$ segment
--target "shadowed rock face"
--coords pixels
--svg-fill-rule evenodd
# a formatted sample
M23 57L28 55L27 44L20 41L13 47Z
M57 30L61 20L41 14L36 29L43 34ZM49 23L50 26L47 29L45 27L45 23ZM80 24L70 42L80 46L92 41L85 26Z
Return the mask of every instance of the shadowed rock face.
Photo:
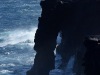
M38 62L36 61L41 60L40 63L39 65L41 66L43 62L48 62L49 64L49 65L46 65L45 68L41 69L45 71L48 68L50 68L49 70L51 70L51 68L49 66L51 64L55 64L51 62L53 62L54 56L52 58L50 54L54 55L53 52L56 47L56 42L57 36L60 31L62 32L62 42L60 47L62 59L67 63L72 55L78 54L76 56L75 64L76 63L74 68L78 71L74 71L76 72L81 72L76 75L82 73L80 65L81 67L82 60L84 53L85 52L83 46L81 50L80 48L83 44L84 37L88 36L89 35L96 35L100 34L100 25L99 19L100 21L100 14L99 16L100 11L99 11L100 6L100 2L92 1L94 0L87 2L88 1L83 1L73 2L69 4L67 3L62 4L60 3L56 4L56 7L52 1L48 0L41 2L42 12L41 17L39 19L38 28L35 35L35 41L34 39L35 44L34 49L36 50L37 54L40 53L40 57L43 53L46 54L46 53L50 55L47 56L47 58L50 58L49 61L43 60L42 59L45 59L41 57L41 59L39 57L38 59L39 55L36 59L35 57L35 66ZM40 69L38 70L41 71ZM39 68L39 66L37 67ZM51 5L52 4L54 5Z
M100 43L99 45L100 41L100 40L90 39L91 37L90 38L88 37L89 38L85 39L84 43L87 49L84 57L84 60L85 72L86 75L99 75L100 73L100 68L99 70L100 66L100 62L99 60L100 54ZM96 37L95 36L95 38L96 38Z

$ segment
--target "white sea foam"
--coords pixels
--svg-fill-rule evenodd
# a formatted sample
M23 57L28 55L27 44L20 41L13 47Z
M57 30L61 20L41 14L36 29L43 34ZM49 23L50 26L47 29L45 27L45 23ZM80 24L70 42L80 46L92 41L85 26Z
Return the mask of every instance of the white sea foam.
M0 74L12 73L14 71L4 70L0 70Z
M11 63L7 63L9 64L0 64L0 67L6 67L11 66L15 66L15 64Z
M24 43L32 43L30 44L34 45L34 39L35 33L37 28L35 27L30 30L26 30L24 29L22 30L18 29L11 31L10 31L1 35L4 35L0 37L0 38L4 40L4 41L0 43L0 47L2 47L10 44L11 45L12 45L23 42Z

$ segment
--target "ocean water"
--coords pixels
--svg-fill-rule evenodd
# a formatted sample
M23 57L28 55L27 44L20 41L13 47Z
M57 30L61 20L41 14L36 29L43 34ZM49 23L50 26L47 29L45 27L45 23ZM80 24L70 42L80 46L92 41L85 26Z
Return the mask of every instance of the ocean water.
M37 28L38 21L37 20L40 15L41 11L41 9L39 5L40 0L1 0L0 3L0 75L25 75L25 72L30 69L33 63L35 52L33 49L34 43L34 38L35 32Z

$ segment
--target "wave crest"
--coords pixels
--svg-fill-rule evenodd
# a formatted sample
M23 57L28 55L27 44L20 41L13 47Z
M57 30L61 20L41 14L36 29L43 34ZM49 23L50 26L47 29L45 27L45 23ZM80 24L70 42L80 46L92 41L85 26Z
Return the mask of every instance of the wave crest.
M1 35L3 36L1 37L0 38L0 47L1 47L11 44L9 45L13 45L19 43L33 43L34 45L34 39L35 33L37 28L35 26L33 29L29 30L21 30L19 29L11 31L5 32L4 31Z

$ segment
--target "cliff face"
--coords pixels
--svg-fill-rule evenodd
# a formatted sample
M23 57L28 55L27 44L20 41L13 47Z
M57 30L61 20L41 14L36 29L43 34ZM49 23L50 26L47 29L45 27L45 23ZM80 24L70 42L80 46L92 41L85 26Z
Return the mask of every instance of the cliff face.
M100 41L100 40L95 40L96 37L95 36L93 40L93 37L91 40L91 36L89 39L89 36L87 40L86 38L84 43L87 49L84 57L84 61L85 73L87 75L99 75L100 73L100 68L99 70L100 66L100 62L99 60L100 54L100 43L99 45Z
M78 2L72 3L67 3L61 4L63 3L57 3L56 6L54 1L52 4L52 0L50 1L51 0L46 1L48 0L41 2L42 9L42 13L40 19L39 17L39 22L37 31L35 37L35 44L34 49L38 52L53 52L56 47L56 40L57 36L60 31L62 32L62 42L60 46L60 53L62 57L63 62L69 63L68 62L71 56L75 55L75 66L74 68L75 72L79 73L80 71L80 75L82 72L81 67L83 62L82 59L84 56L85 51L82 46L83 46L83 43L84 37L92 35L96 35L100 34L100 24L99 19L100 21L100 14L99 16L100 10L99 12L100 5L99 7L100 3L98 2L93 2L93 0L91 2L83 1L83 0ZM81 46L82 48L80 48Z

